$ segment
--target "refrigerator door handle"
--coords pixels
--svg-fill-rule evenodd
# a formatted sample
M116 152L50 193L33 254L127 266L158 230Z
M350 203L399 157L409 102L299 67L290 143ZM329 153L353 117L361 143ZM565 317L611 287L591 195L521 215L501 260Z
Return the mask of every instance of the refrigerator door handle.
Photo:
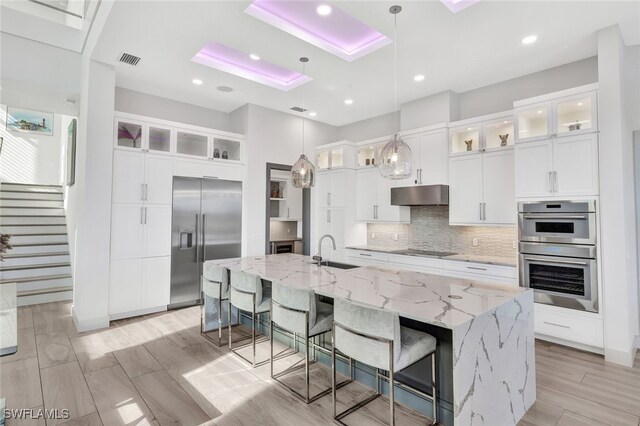
M205 262L206 260L206 215L202 213L202 262Z
M195 255L195 262L198 263L199 261L199 248L200 242L198 241L199 231L199 214L196 214L195 225L195 229L196 241L195 246L196 250Z

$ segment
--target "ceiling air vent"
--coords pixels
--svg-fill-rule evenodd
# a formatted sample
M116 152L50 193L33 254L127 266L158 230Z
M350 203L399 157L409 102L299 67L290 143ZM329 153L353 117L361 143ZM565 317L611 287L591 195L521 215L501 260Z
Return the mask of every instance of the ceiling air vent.
M303 108L296 106L291 108L290 109L297 112L304 112L308 110Z
M136 66L139 62L141 58L127 53L122 53L122 54L119 59L119 62L125 63L134 66Z

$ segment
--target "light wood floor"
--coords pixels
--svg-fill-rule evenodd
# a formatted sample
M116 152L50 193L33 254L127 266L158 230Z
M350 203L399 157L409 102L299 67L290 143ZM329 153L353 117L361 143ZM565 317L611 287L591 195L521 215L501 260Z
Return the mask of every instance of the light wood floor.
M225 348L220 349L207 342L199 333L200 308L190 308L115 322L109 329L77 334L70 315L71 303L52 303L18 309L19 353L0 359L0 396L7 397L7 408L70 409L70 419L22 421L7 419L7 425L150 425L244 424L271 425L331 424L331 397L327 396L307 406L270 379L268 364L253 370ZM538 341L536 347L537 381L537 402L521 422L521 426L580 425L640 426L640 355L635 369L605 363L600 356ZM350 424L384 424L388 410L387 400L379 399L345 419ZM338 393L340 410L371 393L360 385L350 384ZM329 385L329 370L317 364L312 368L312 393ZM399 408L397 425L423 424L427 420L409 409ZM285 357L276 363L277 372L300 360L299 354ZM301 374L288 378L290 384L302 388L303 380ZM268 342L259 346L258 359L264 359L268 353Z

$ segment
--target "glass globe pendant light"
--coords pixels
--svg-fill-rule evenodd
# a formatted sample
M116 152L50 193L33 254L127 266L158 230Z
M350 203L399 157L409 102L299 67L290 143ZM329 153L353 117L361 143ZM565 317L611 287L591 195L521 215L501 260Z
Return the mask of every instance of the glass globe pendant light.
M315 167L308 159L304 153L305 125L305 119L303 115L302 120L302 153L299 158L292 167L291 171L292 183L295 188L310 188L314 186L315 178ZM305 65L310 59L301 56L300 61L302 64L303 74L305 74ZM303 113L306 111L305 102L303 102Z
M385 178L392 180L409 178L412 174L413 168L413 155L410 147L403 141L398 132L399 128L398 122L397 99L397 15L402 10L401 6L395 5L389 9L390 13L394 15L394 111L396 115L396 131L389 141L384 147L381 152L378 168L380 175Z

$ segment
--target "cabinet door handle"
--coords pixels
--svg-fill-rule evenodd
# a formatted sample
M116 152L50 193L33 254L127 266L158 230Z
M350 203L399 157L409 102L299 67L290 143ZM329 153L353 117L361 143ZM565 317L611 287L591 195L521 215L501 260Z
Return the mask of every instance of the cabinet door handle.
M360 256L370 257L373 255L369 254L359 253Z
M571 327L564 325L551 322L543 321L544 324L550 325L567 329L570 329Z
M291 217L290 216L290 209L291 208L287 207L287 218Z
M147 224L147 207L144 207L144 224Z
M331 205L331 201L330 194L328 191L327 196L327 206L330 206Z
M420 179L419 177L420 184L424 183L422 181L422 169L419 169L419 173Z
M331 211L329 210L327 210L327 223L331 223Z
M486 203L482 203L483 216L483 220L487 221L486 220Z
M140 224L141 224L145 223L143 222L144 218L144 207L141 207L140 214Z
M482 203L479 203L479 219L481 220L483 219L482 214Z
M554 192L557 193L558 191L558 178L557 171L554 171L553 174L553 184Z
M552 184L553 177L553 172L549 171L548 174L548 192L552 193L553 191L553 182Z
M148 184L145 183L144 185L145 189L144 194L144 200L147 201L148 199Z

